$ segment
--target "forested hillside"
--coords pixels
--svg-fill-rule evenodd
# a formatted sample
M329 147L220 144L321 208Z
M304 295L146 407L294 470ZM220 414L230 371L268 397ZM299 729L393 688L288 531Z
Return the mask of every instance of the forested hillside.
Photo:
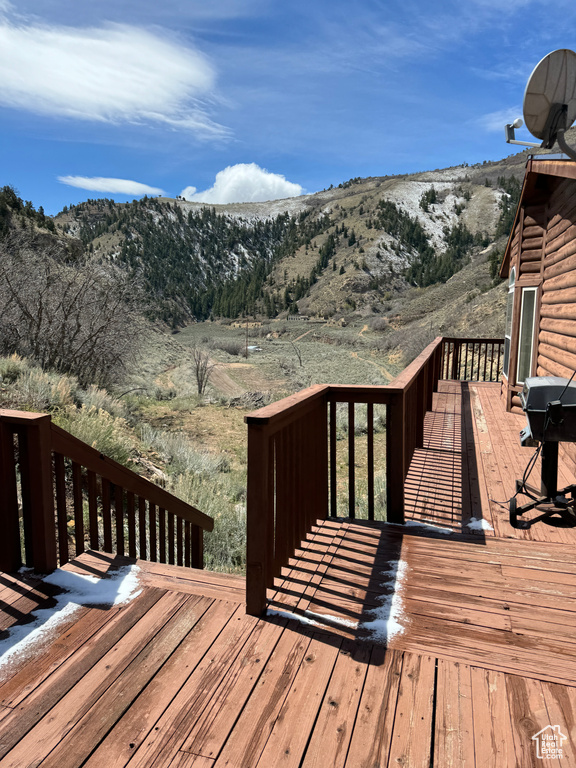
M519 177L512 174L479 178L483 170L463 168L397 178L353 179L333 189L280 204L267 205L205 206L174 200L147 198L122 205L109 200L93 200L65 209L56 219L57 231L80 239L89 252L122 268L146 296L146 315L175 327L210 318L262 315L271 319L283 314L309 314L324 317L369 308L377 310L383 299L411 285L425 287L448 279L474 256L508 231L520 186Z
M0 190L0 238L4 243L4 265L23 277L19 289L30 295L30 286L24 289L26 274L45 275L46 284L56 285L52 275L59 274L60 284L69 284L74 271L86 278L89 272L110 285L127 287L121 302L132 312L177 329L198 320L252 316L272 319L296 314L326 318L385 314L388 301L401 297L410 286L423 288L446 281L469 262L490 260L493 277L515 212L523 168L520 156L505 161L426 172L407 176L353 179L313 195L271 203L207 206L178 199L146 198L123 205L105 198L67 207L54 219L7 187ZM4 346L22 346L13 316L9 323L4 310ZM59 359L56 364L65 370L67 364ZM14 299L6 303L15 313Z
M159 318L174 326L193 319L203 320L211 316L235 317L246 312L264 311L272 315L276 310L273 297L262 288L273 263L290 254L307 239L324 230L329 218L304 211L294 218L285 213L272 218L245 220L219 214L209 207L186 211L180 203L146 198L126 205L118 205L110 200L91 200L65 211L60 220L64 220L63 231L76 235L91 251L109 256L128 270L130 277L140 284L151 301L148 313L154 319Z

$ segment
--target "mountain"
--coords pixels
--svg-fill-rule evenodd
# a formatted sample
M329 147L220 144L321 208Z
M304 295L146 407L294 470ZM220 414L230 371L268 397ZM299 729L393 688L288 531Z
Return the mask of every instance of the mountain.
M392 177L356 178L315 194L267 203L205 205L177 199L147 198L122 205L109 200L92 200L66 209L54 219L57 232L80 239L92 253L121 267L145 290L148 315L174 327L210 317L236 317L247 313L274 317L288 313L327 317L358 312L380 312L387 301L414 286L423 287L445 281L471 261L485 260L500 238L506 237L523 173L524 152L504 160Z
M512 222L528 152L521 152L499 161L424 171L416 174L352 179L312 195L264 203L209 205L168 198L145 198L122 205L106 199L93 200L65 209L52 219L11 192L0 196L0 236L10 227L34 229L38 243L52 237L69 252L83 251L104 267L112 266L130 281L147 316L176 328L197 320L255 315L273 318L295 314L328 318L356 316L389 315L391 305L398 316L420 290L448 284L463 268L481 294L489 289Z

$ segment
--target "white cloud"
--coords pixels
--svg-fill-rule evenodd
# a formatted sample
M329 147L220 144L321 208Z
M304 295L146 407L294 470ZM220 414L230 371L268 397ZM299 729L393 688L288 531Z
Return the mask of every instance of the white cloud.
M517 118L522 116L522 107L518 106L513 107L493 112L483 115L478 118L478 122L483 129L490 132L495 132L499 131L504 132L505 125L511 123Z
M288 198L301 195L305 190L298 184L290 182L282 175L269 172L254 163L229 166L216 174L214 185L210 188L198 193L196 188L191 186L187 187L181 192L181 196L190 201L220 204L244 202L261 202Z
M95 177L69 176L59 176L58 180L67 185L86 190L119 194L139 196L146 195L154 195L163 194L163 190L159 188L154 187L135 181L115 178Z
M193 131L199 138L218 138L228 135L227 129L211 120L202 101L210 97L215 85L215 70L204 55L167 37L125 24L118 24L97 28L81 28L13 23L0 16L0 105L48 115L107 122L158 122Z

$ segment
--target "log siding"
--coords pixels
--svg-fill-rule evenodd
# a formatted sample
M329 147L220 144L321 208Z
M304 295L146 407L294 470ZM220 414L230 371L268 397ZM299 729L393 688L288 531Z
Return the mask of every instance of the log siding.
M529 160L515 223L506 251L501 272L501 277L507 277L512 267L516 267L517 274L511 342L510 377L503 380L503 394L510 410L517 410L520 406L518 395L520 388L516 381L520 311L523 287L538 285L539 289L535 331L532 375L570 377L576 369L576 163L568 161ZM576 445L565 444L562 450L576 470Z

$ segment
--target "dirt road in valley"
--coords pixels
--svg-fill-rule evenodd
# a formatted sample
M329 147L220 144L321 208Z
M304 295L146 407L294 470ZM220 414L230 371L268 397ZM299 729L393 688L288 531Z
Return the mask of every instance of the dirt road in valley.
M384 366L372 360L365 358L359 356L357 352L350 351L351 357L361 360L374 366L378 368L382 375L388 379L388 382L392 380L395 376Z
M227 366L211 360L210 362L214 367L211 372L209 381L210 385L226 396L231 397L236 397L242 395L246 390L243 386L234 380L226 371ZM250 364L239 364L248 366Z

